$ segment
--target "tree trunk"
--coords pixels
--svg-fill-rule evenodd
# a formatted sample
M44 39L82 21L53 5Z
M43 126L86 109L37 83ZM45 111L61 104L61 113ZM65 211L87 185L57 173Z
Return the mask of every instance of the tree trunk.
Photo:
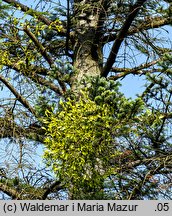
M81 87L80 83L84 77L100 76L103 64L103 56L101 39L102 33L102 8L95 4L100 4L100 1L82 0L84 1L75 1L74 8L74 16L75 24L73 24L74 29L75 33L75 38L73 50L74 52L74 60L73 64L74 68L74 75L72 81L72 89L75 90L80 86Z

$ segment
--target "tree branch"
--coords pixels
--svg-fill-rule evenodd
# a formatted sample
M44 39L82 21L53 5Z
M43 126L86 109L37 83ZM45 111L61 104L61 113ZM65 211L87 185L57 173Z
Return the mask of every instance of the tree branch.
M33 71L37 74L45 76L48 75L49 70L43 67L35 65L31 64L33 65L29 65L29 70L32 71Z
M17 9L21 11L26 13L31 16L34 17L36 16L37 19L42 22L49 26L50 25L53 23L51 20L41 14L41 12L39 12L19 2L14 0L3 0L3 2L5 2L13 6ZM66 32L66 30L61 28L60 33L55 26L53 29L53 30L58 31L59 34L62 34L60 35L65 36Z
M154 157L142 159L143 160L137 160L129 162L126 163L119 168L119 170L126 170L137 167L137 166L145 164L146 165L150 164L155 161L158 161L160 165L158 166L157 164L158 169L155 169L157 170L159 169L160 171L160 168L164 169L164 162L166 165L166 169L171 169L172 167L172 156L170 153L167 155L159 155Z
M42 143L44 138L44 135L45 131L38 125L34 124L34 125L32 124L27 127L23 127L16 124L12 118L12 116L6 116L4 117L0 117L0 138L17 138L24 137L27 139L36 141Z
M39 50L41 54L48 63L50 66L51 68L54 63L53 61L46 51L46 50L43 46L31 31L30 31L28 26L26 24L24 27L24 31L30 38L34 43L38 49L38 52Z
M126 20L119 33L113 45L110 53L106 63L102 71L102 76L107 77L107 76L113 65L115 61L119 50L122 43L124 39L127 35L129 29L133 21L137 15L140 9L146 1L147 0L137 0L137 1L133 7L132 11L131 11L126 19Z
M160 27L171 24L172 22L172 17L165 17L165 18L161 16L162 17L159 16L155 17L151 17L151 19L147 19L142 21L144 22L137 24L139 25L134 26L133 25L129 31L128 30L127 36L130 36L140 32L142 32L146 30L159 28ZM103 40L103 44L104 44L114 41L117 37L116 32L115 34L111 33L109 34L111 35L108 35L104 36Z
M13 187L13 189L7 185L2 183L0 183L0 190L9 196L13 198L11 199L22 199L22 195L21 197L20 193L17 192L17 189L16 191Z
M24 26L24 31L31 39L34 43L38 49L38 52L39 50L41 54L48 63L52 69L54 66L54 62L49 54L47 53L45 48L44 47L35 36L29 29L27 25ZM63 81L60 79L61 75L59 72L57 77L56 77L58 81L64 92L66 91L66 87ZM46 85L45 82L44 84ZM51 84L50 86L52 86Z
M151 73L156 71L157 72L162 72L162 69L158 68L159 69L145 70L143 69L148 68L154 65L160 61L162 59L160 58L158 59L145 64L142 64L136 67L131 69L132 68L119 68L113 67L111 71L116 73L120 73L113 76L108 77L109 80L116 80L120 78L124 77L129 74L138 75L145 75L147 73Z
M28 14L32 16L35 16L35 14L37 18L41 21L47 25L50 25L51 24L51 20L50 20L44 16L40 14L42 13L38 12L31 8L27 6L20 3L20 2L13 0L3 0L3 2L5 2L9 4L22 11L22 12L26 12Z
M42 200L45 200L49 194L55 190L56 190L56 192L64 188L60 185L62 183L60 181L56 181L53 183L47 188L42 196Z
M34 115L36 115L36 113L34 109L33 109L25 98L19 94L13 86L1 75L0 76L0 81L2 81L5 85L15 96L18 101L27 109Z
M17 60L3 60L1 64L15 70L16 71L20 72L21 74L31 79L34 83L38 83L47 87L53 91L60 95L63 95L63 91L57 86L54 83L47 80L35 73L36 71L36 68L33 66L29 66L28 68L24 68L25 66L25 62L23 62L23 64L18 65L16 61ZM42 68L43 69L38 68L39 73L45 73L46 71L46 70ZM13 91L15 90L14 88ZM34 68L35 70L33 70Z

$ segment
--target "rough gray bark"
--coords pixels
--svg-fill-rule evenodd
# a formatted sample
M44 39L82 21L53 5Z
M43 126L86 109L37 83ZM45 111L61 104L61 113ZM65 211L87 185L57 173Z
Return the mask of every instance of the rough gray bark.
M74 67L75 73L72 80L72 91L79 87L76 83L80 83L84 77L103 76L107 76L115 62L118 52L123 41L126 36L131 25L133 21L137 15L139 11L146 1L147 0L137 0L135 4L131 7L125 22L118 33L111 50L110 54L103 68L103 50L104 22L105 20L112 2L104 0L97 0L93 1L89 0L75 0L74 7L74 21L73 25L75 38L73 49L74 53L74 61L73 65Z
M96 76L100 76L103 64L103 55L102 34L103 18L105 9L104 5L104 1L96 1L84 0L82 1L75 1L74 8L74 13L75 23L73 23L75 30L75 40L73 49L74 53L74 64L73 64L75 71L73 78L72 88L75 89L76 87L76 82L79 83L86 76L91 77Z

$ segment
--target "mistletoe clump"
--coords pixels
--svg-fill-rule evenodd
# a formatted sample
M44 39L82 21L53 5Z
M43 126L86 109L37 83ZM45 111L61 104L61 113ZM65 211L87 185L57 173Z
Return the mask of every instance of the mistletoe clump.
M69 99L67 102L60 102L62 110L53 115L47 111L48 118L48 126L46 129L47 136L45 140L47 149L45 152L44 156L50 164L53 164L53 170L59 177L69 184L72 182L73 185L88 185L89 188L96 188L109 172L109 166L107 166L109 158L119 154L114 147L114 140L112 134L112 129L114 122L111 109L107 104L101 106L96 104L95 101L90 100L86 94L76 102Z
M112 83L107 86L107 81L103 80L98 82L98 78L90 87L81 91L78 100L69 98L65 101L59 101L60 109L55 113L48 110L46 112L46 117L44 120L46 135L45 142L46 148L44 156L48 165L51 165L54 172L67 186L73 190L72 194L79 191L85 193L96 191L100 191L103 187L104 182L107 177L118 172L118 165L112 165L112 161L116 160L122 153L122 152L117 143L117 139L123 134L128 134L131 129L131 125L133 124L132 115L137 115L141 109L142 102L138 100L134 101L125 98L122 94L118 94L118 88L117 84L112 85ZM94 88L95 83L100 87Z

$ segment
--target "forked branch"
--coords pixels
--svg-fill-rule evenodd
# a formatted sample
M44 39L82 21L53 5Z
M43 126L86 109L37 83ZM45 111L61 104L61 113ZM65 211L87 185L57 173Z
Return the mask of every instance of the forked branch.
M112 47L111 51L104 67L102 71L102 76L107 77L107 76L110 71L112 67L115 62L117 55L121 45L124 40L124 39L127 35L129 29L131 25L138 13L140 9L146 1L147 0L137 0L137 1L134 5L132 10L129 14L120 31Z

